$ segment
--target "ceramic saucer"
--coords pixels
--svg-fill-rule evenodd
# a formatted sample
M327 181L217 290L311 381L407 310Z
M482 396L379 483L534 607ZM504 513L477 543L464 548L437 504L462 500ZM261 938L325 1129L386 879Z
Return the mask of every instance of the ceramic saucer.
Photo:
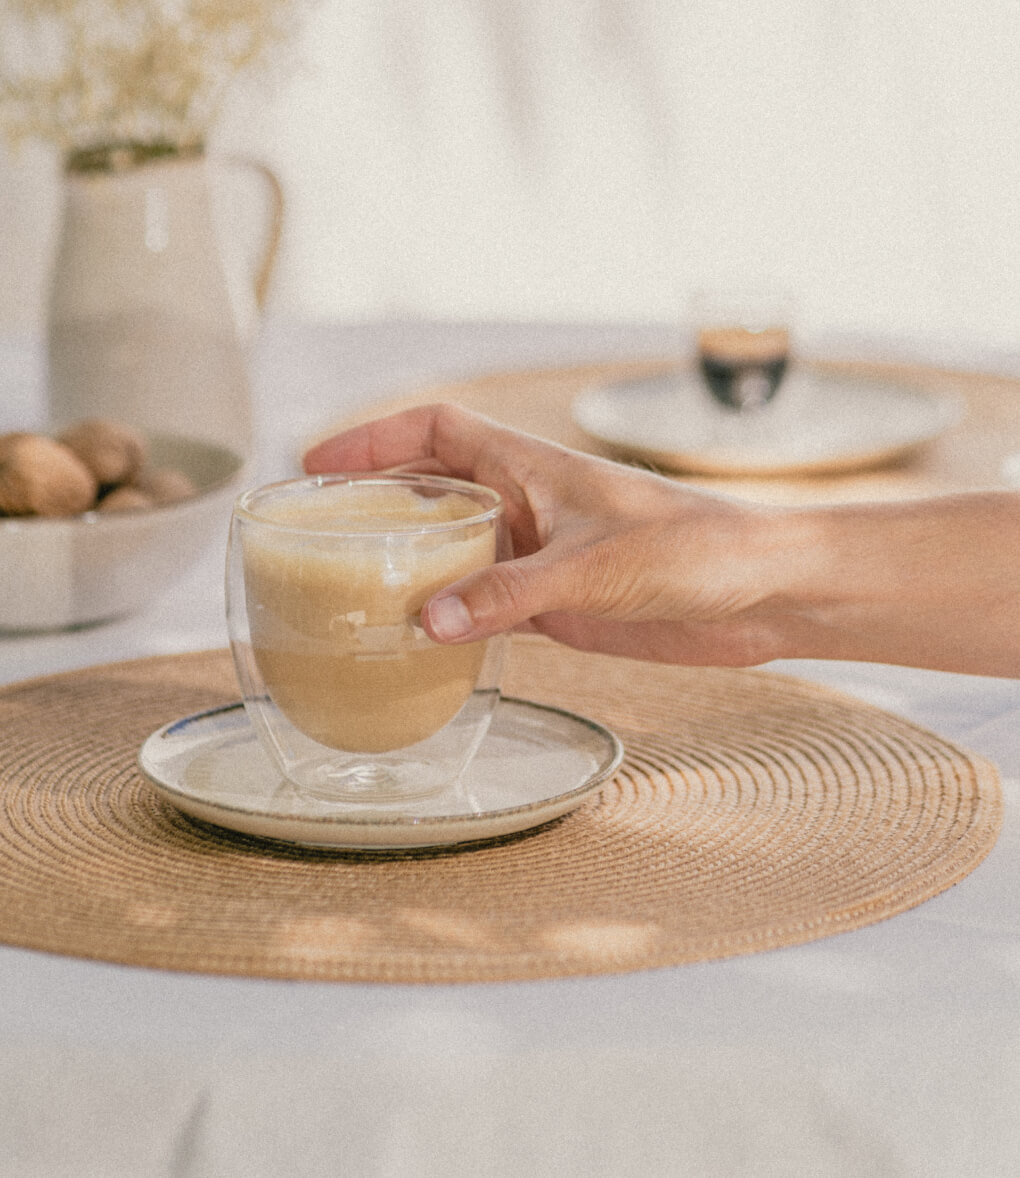
M260 745L240 702L180 719L157 730L142 744L138 760L142 771L164 799L192 817L246 834L312 846L388 849L447 845L517 833L559 817L576 808L614 773L624 754L618 738L601 725L572 713L520 699L504 696L497 705L487 737L459 784L441 795L374 807L322 801L302 795L285 780Z
M653 377L592 387L581 392L572 402L572 418L585 433L625 455L671 470L710 475L747 476L843 472L878 465L938 436L958 421L963 411L959 400L895 383L827 373L806 368L795 368L783 383L774 402L755 414L740 416L715 404L698 375L693 369L677 369Z

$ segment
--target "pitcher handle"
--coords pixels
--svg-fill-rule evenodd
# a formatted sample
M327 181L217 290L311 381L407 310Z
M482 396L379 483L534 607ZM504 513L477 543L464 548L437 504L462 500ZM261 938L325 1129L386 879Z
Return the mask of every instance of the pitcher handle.
M285 209L285 198L282 185L275 171L261 160L245 155L231 154L228 158L230 162L253 171L261 177L269 193L270 212L265 241L254 278L255 305L259 312L263 309L276 263L281 239Z

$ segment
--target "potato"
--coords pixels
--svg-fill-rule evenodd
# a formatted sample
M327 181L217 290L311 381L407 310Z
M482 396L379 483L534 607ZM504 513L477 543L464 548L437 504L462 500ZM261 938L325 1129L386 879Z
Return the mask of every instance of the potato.
M92 472L100 486L113 486L131 481L143 467L147 456L147 441L138 431L114 421L101 419L88 419L75 424L58 435L58 439L70 448Z
M135 479L133 485L150 497L154 503L161 505L176 503L191 498L197 494L197 488L188 475L181 471L169 468L143 470Z
M139 488L128 485L123 485L115 488L101 497L97 505L97 511L105 513L150 508L155 505L153 499Z
M44 435L22 432L0 435L0 512L10 515L68 516L87 511L94 505L98 492L98 481L90 470L68 446Z

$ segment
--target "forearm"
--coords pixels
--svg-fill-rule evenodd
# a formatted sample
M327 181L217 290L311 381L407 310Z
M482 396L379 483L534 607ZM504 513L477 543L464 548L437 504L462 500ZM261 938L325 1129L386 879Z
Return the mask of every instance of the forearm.
M767 607L776 629L777 644L788 656L875 661L1002 676L1020 676L1020 496L1004 493L962 495L911 502L816 509L779 514L772 525L787 534L788 566L779 574Z

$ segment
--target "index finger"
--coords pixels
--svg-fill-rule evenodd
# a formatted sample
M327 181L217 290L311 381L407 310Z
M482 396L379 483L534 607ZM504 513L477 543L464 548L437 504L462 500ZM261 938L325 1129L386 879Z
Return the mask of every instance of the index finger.
M501 427L483 417L447 404L432 404L410 409L357 426L334 436L310 449L303 457L304 469L309 473L349 471L384 470L425 461L442 466L450 475L475 481L492 431L500 432Z

